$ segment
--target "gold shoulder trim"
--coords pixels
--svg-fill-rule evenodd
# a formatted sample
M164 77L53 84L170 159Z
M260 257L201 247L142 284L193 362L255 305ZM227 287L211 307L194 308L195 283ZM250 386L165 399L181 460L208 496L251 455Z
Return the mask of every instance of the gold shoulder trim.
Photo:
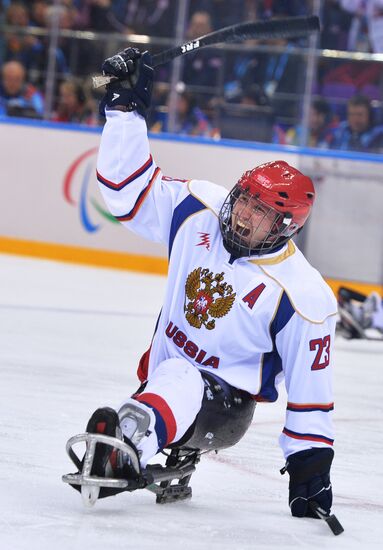
M264 258L257 260L248 260L252 263L258 265L274 265L280 263L286 259L291 256L296 252L296 248L291 238L288 242L288 244L287 249L282 253L272 258Z
M279 280L272 276L265 270L261 267L260 268L265 275L274 281L279 285L289 298L290 302L293 307L295 311L300 317L309 322L315 324L321 324L328 318L337 315L337 311L330 313L320 320L315 320L310 318L306 316L301 312L299 310L296 306L290 294L286 289L281 283Z

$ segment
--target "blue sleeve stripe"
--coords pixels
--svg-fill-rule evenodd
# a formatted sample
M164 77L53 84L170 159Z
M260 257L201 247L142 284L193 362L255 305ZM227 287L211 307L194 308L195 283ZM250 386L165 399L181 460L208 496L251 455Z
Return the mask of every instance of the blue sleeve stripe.
M286 292L284 291L281 299L276 313L270 327L270 330L273 341L275 342L275 338L278 333L283 329L292 317L294 315L295 311Z
M135 217L140 208L142 204L145 200L157 176L160 171L161 170L157 167L153 174L153 175L147 186L142 190L137 199L132 210L125 214L118 216L114 217L120 222L129 221Z
M300 404L292 403L288 402L286 409L293 412L313 412L318 411L327 413L334 410L334 403L322 404Z
M334 441L334 440L320 434L302 433L297 432L290 430L285 427L284 426L283 433L284 434L294 439L313 441L318 442L325 443L332 446Z
M278 397L278 392L275 386L275 378L282 370L282 360L276 347L275 337L284 327L295 313L295 311L285 291L284 291L273 320L270 326L270 334L272 339L273 347L272 351L264 354L263 358L261 387L259 393L255 396L255 400L272 402L276 401Z
M207 208L205 205L192 195L188 195L174 210L171 224L169 240L169 257L170 257L173 244L174 240L179 229L184 221L193 214L198 212Z

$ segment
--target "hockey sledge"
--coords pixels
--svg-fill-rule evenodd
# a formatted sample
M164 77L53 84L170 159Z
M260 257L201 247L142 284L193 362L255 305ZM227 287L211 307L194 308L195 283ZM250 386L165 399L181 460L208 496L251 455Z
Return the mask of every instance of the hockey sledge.
M119 439L101 434L85 433L71 437L66 444L66 450L70 458L78 469L77 473L62 475L62 481L73 486L80 486L81 495L85 506L93 506L99 498L101 488L109 489L117 493L126 491L130 492L139 489L146 489L156 494L156 502L160 504L190 499L192 495L192 490L189 484L192 475L200 459L201 451L193 449L173 448L168 455L164 466L160 464L149 465L144 469L140 469L136 454L132 451L131 447ZM91 474L97 442L119 450L127 456L136 470L141 472L136 479L123 479L103 477L99 477ZM86 443L86 449L84 457L82 461L72 448L79 443Z
M202 454L227 448L236 444L245 434L251 423L257 402L245 391L232 387L212 373L204 373L204 382L205 388L202 407L195 420L180 440L166 447L161 453L166 456L165 464L149 464L143 469L140 465L138 455L134 445L130 446L130 440L94 432L91 420L85 433L71 437L66 444L66 451L72 461L78 469L77 473L67 474L62 477L63 481L80 491L85 505L92 506L98 499L124 492L130 492L139 489L147 489L155 494L157 503L168 503L192 498L192 490L189 483ZM110 468L110 474L105 470L106 476L101 477L93 474L98 471L96 447L98 443L117 450L122 456L122 463L128 465L128 470ZM72 447L80 443L87 445L81 460ZM126 475L115 475L118 471L126 472ZM108 414L113 418L113 411L108 409Z
M361 339L373 341L383 341L383 333L378 330L370 328L364 328L351 314L345 307L339 305L338 308L339 318L336 327L336 333L346 339Z

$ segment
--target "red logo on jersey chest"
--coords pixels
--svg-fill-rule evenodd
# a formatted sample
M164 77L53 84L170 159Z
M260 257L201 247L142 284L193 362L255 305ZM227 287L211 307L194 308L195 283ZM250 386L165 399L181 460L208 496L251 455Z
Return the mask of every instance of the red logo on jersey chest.
M210 235L209 233L199 232L197 233L201 236L201 240L200 242L195 245L197 246L204 246L209 252L210 248Z

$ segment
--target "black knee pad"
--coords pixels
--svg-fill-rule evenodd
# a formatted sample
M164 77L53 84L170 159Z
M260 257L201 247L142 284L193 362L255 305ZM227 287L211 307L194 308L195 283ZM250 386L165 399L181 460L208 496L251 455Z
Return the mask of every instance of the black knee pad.
M214 374L209 372L201 371L204 384L204 394L201 408L193 424L179 441L171 444L169 448L183 448L204 450L221 449L233 446L243 437L251 423L256 405L255 401L248 392L235 388Z

